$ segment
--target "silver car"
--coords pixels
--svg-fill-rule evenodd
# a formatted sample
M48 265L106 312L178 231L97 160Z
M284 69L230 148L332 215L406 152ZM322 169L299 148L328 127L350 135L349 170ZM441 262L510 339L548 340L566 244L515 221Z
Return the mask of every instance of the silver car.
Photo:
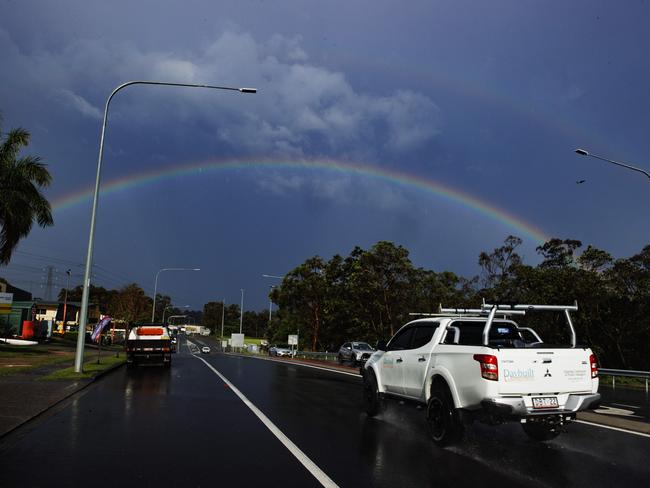
M286 357L291 357L292 355L292 351L291 349L287 347L279 346L276 345L269 348L269 356Z
M359 363L364 363L376 350L366 342L346 342L341 347L338 353L337 358L340 365L345 361L348 361L355 365Z

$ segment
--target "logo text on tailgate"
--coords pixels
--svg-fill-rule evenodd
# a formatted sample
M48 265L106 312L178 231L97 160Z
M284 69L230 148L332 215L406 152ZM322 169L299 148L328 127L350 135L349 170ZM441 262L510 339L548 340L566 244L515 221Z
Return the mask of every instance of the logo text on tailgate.
M503 373L505 382L516 382L533 381L535 378L534 370L531 368L524 370L518 368L516 369L512 369L504 368Z

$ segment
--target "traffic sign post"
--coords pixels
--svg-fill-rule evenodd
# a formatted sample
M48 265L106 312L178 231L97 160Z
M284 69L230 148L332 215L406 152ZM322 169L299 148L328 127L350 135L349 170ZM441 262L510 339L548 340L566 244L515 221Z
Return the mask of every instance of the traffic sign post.
M12 309L13 293L0 293L0 314L10 314Z
M231 338L231 347L235 348L236 347L242 348L244 345L245 335L242 333L232 333Z
M292 357L295 357L295 353L297 352L298 339L298 335L288 335L288 344L293 347L292 348ZM293 346L296 346L295 351Z

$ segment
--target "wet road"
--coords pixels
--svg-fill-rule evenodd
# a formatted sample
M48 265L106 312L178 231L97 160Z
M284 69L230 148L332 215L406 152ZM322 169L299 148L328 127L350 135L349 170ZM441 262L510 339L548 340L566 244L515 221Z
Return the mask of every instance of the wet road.
M475 486L481 484L508 486L646 486L650 477L650 438L579 424L570 425L570 432L549 443L541 444L528 440L517 424L495 428L479 425L471 427L461 447L438 449L427 438L422 411L411 405L388 404L386 412L376 419L368 419L360 410L360 381L358 377L273 361L216 354L192 356L184 343L170 371L151 367L128 371L124 368L114 372L52 412L0 441L0 486L260 486L320 486L330 480L340 486ZM248 407L232 387L250 403Z

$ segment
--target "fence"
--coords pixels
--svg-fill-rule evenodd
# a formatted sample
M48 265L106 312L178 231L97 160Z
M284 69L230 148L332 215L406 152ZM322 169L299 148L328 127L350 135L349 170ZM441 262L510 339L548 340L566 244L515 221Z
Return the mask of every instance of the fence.
M599 374L610 376L612 377L612 388L616 388L616 377L623 377L638 378L645 379L645 390L647 394L649 390L650 371L623 370L611 369L599 368Z
M295 356L296 358L313 359L319 359L329 361L337 361L337 353L333 352L320 352L300 351L296 351Z

